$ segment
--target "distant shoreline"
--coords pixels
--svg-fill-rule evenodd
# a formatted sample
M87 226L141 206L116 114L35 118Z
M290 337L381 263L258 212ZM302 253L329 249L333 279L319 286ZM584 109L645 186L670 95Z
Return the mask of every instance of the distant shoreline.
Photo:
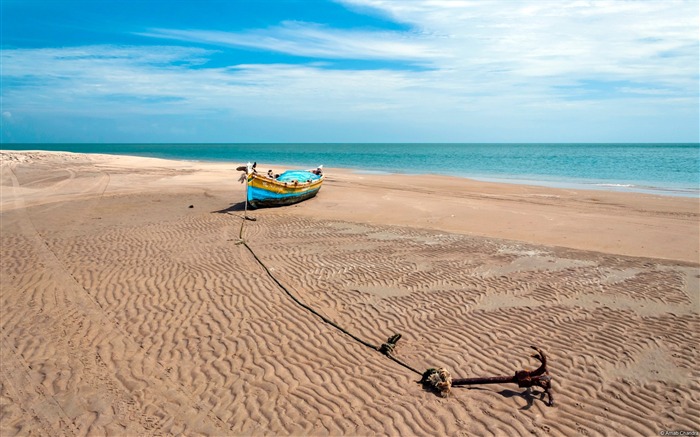
M386 147L378 152L367 148L368 144L314 143L226 143L199 144L185 143L26 143L1 145L3 149L14 151L37 151L100 154L166 159L187 162L218 163L240 163L255 161L288 168L310 168L322 164L327 167L340 168L360 173L414 175L442 175L488 182L570 189L647 194L678 197L700 198L700 174L692 172L693 160L700 162L700 143L601 143L499 144L440 143L432 145L438 148L447 147L447 151L423 154L415 147L431 144L421 143L375 143L376 147ZM686 156L659 156L660 161L673 159L660 174L654 175L652 169L644 169L643 165L655 168L654 156L647 157L645 162L640 163L631 158L626 163L623 157L613 156L600 163L595 160L595 148L607 146L646 150L656 148L679 148ZM543 174L550 159L554 165L577 167L576 158L568 158L571 162L562 163L563 159L555 154L529 157L527 148L534 145L544 149L574 146L593 147L593 151L582 157L581 167L588 166L589 170L565 169L553 169L551 174ZM504 153L516 151L535 163L542 161L543 170L523 170L524 164L517 168L505 158L497 156L477 157L473 159L491 160L485 164L486 168L470 167L472 148L477 147L480 155L491 147L507 147ZM682 181L672 180L681 169L675 171L674 165L683 165L686 176ZM412 148L403 156L390 156L404 147ZM452 162L448 155L456 150L463 152ZM604 169L607 174L595 175L597 165ZM566 171L584 173L578 176L562 174ZM352 147L362 148L354 157ZM516 155L511 161L526 159ZM664 180L643 180L648 177ZM316 148L306 152L306 146ZM330 146L340 150L327 150ZM586 177L586 171L593 174Z
M698 214L698 200L689 197L652 195L599 190L582 190L487 182L444 175L418 177L402 174L374 174L339 168L324 166L326 181L319 195L299 208L289 209L318 218L345 220L359 213L362 219L394 225L427 226L444 231L523 241L539 244L630 255L698 262ZM8 165L39 172L44 166L35 164L48 163L67 178L82 171L85 163L95 167L109 179L107 194L116 194L139 192L162 193L166 190L225 191L222 195L231 204L220 204L223 208L244 200L244 185L239 182L238 163L228 162L211 163L103 154L79 154L41 151L27 152L3 151L3 168ZM258 168L280 170L291 167L258 161ZM6 208L13 208L11 191L3 192L2 204ZM60 201L55 195L43 196L40 189L36 194L45 202ZM34 198L26 196L24 201L28 206Z

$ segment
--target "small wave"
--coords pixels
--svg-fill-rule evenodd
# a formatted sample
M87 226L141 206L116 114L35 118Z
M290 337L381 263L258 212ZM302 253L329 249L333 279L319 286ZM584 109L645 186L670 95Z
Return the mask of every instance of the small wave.
M631 184L625 184L607 183L599 183L593 185L604 187L614 187L629 188L634 187L637 185Z
M389 171L379 170L357 169L353 169L353 173L357 174L378 175L386 175L393 174L393 173Z
M610 183L597 183L592 185L600 188L601 189L609 189L613 190L618 189L624 191L638 192L652 194L671 195L695 197L700 196L700 190L695 188L683 187L656 186L652 185L632 184Z

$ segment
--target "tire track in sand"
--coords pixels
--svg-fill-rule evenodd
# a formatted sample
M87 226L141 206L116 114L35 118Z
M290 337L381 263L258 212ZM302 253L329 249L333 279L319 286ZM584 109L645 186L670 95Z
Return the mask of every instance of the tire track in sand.
M44 397L44 402L60 406L55 416L41 422L51 424L55 435L74 429L73 435L96 432L149 434L182 423L175 412L167 413L168 407L139 407L155 396L161 398L153 387L173 385L158 374L153 364L129 339L119 335L120 330L110 325L98 304L91 299L68 272L33 227L30 216L15 221L19 226L14 231L24 236L27 243L22 252L33 253L38 262L35 268L48 278L41 282L55 285L44 288L27 288L20 282L3 284L2 299L15 314L22 314L2 326L4 344L12 346L7 350L23 360L14 362L29 373L34 384L34 391ZM126 361L131 369L141 369L141 378L146 377L151 383L141 385L138 396L130 385L138 382L138 377L121 373L112 376L106 369L105 359L113 361ZM11 387L22 387L21 372L3 372L3 380ZM28 295L32 302L46 302L45 296L54 295L54 306L23 305ZM26 214L21 197L15 197L20 204L11 213ZM40 332L47 347L41 347L31 344ZM55 356L57 351L69 351L67 358ZM30 403L28 391L23 396L22 404ZM13 188L18 185L17 178L13 176ZM208 426L194 428L204 432ZM183 429L192 426L183 424ZM24 332L33 334L25 337ZM164 419L169 416L171 423ZM75 334L67 336L73 330Z

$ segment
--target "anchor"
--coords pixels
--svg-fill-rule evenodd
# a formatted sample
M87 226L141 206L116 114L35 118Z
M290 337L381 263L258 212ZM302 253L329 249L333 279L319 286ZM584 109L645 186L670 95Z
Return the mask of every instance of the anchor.
M544 352L536 346L530 346L538 353L531 356L540 361L540 365L535 371L523 370L516 371L513 376L505 376L483 377L452 379L448 371L444 369L430 368L423 373L420 383L434 390L439 391L442 396L446 397L450 392L450 387L455 386L514 383L522 388L541 387L544 391L542 396L547 395L548 399L547 406L553 406L554 402L551 390L552 386L552 379L547 368L547 358Z

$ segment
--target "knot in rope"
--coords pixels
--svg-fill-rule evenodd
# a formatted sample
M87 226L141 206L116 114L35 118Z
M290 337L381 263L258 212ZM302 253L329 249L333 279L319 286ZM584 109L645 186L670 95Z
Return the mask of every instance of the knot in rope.
M419 382L433 390L438 391L443 398L449 396L452 383L452 379L450 373L444 368L429 368L424 372L420 381Z
M387 342L383 343L378 350L383 354L387 356L391 356L393 354L396 344L401 337L401 334L398 333L388 338Z

